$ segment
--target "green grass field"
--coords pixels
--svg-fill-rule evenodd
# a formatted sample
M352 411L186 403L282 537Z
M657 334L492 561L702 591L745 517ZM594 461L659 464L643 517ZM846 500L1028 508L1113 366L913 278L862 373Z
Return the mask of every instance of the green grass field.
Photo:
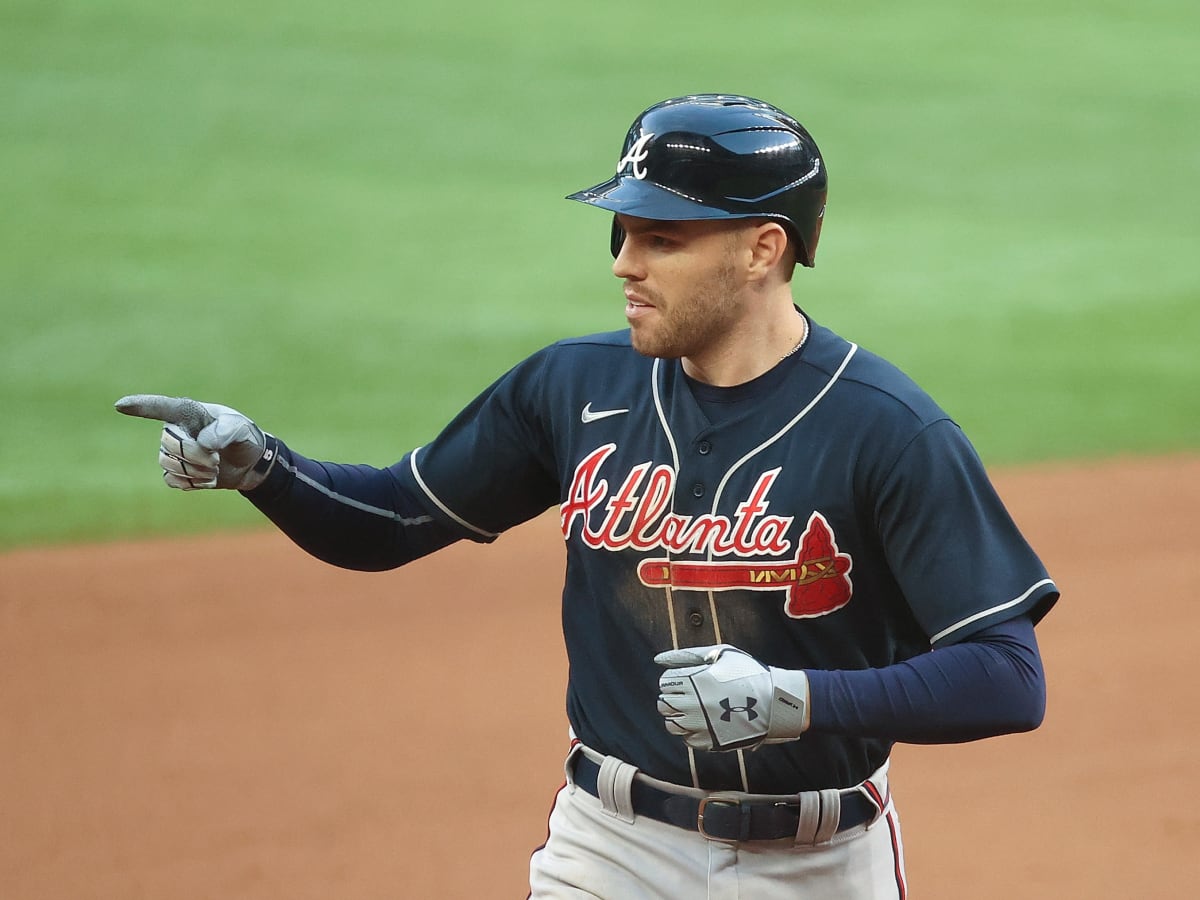
M1200 168L1200 109L1193 70L1200 46L1192 2L872 2L813 8L770 0L739 13L682 2L408 4L214 1L185 7L139 0L0 0L0 546L255 525L250 505L222 493L188 497L162 488L155 461L157 426L115 415L112 401L131 392L179 393L238 407L309 456L386 464L431 435L478 390L527 353L559 336L623 327L620 287L609 272L606 217L561 198L608 175L632 116L653 101L687 92L720 90L758 95L795 113L815 134L831 169L831 199L817 269L797 276L797 298L816 318L905 367L965 426L990 464L1189 449L1200 447L1200 280L1194 260Z

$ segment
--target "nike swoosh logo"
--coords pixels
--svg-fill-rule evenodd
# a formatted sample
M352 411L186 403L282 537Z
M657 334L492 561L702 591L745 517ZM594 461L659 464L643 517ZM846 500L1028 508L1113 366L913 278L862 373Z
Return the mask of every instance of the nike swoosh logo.
M615 409L595 411L591 410L591 402L586 404L581 413L581 421L586 424L602 419L614 416L628 413L630 409Z

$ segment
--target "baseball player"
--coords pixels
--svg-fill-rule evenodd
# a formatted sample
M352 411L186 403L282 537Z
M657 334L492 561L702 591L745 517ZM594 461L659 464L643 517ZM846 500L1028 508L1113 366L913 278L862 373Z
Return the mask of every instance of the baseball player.
M387 468L314 462L229 407L150 394L123 398L118 410L163 421L159 460L171 487L237 489L303 549L333 564L364 571L394 568L461 539L484 542L556 505L567 559L562 616L569 667L566 703L572 739L546 842L530 858L532 898L905 897L901 832L888 783L889 750L895 742L958 742L1035 728L1043 717L1046 687L1033 626L1058 599L1057 588L1001 503L967 437L927 394L891 364L821 325L792 299L792 272L814 264L827 199L827 164L806 128L776 107L742 96L696 95L659 102L637 117L625 138L614 177L568 198L611 212L613 271L624 287L626 330L559 341L517 364L479 396L435 438Z

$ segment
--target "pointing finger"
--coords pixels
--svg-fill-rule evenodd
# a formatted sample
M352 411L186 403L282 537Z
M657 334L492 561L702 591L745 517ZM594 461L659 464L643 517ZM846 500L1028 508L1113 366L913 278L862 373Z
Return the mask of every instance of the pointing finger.
M206 426L215 419L200 402L187 398L180 398L149 394L140 394L123 397L115 403L116 410L127 415L151 419L178 425L185 429L193 438Z

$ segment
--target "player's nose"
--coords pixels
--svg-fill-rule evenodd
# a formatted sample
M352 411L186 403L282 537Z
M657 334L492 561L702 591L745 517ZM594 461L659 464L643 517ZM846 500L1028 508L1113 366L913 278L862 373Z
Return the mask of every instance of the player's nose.
M622 243L619 251L615 257L612 267L613 274L618 278L625 280L632 279L637 280L644 276L636 251L632 246L635 242L627 238Z

